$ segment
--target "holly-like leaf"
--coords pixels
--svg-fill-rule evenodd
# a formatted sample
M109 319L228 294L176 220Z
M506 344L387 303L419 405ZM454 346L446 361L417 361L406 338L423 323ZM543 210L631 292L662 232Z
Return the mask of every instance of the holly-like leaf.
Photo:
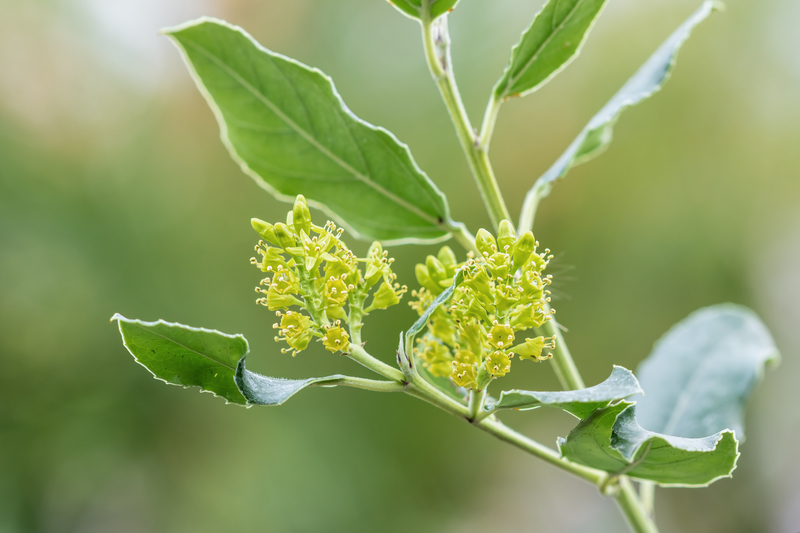
M245 404L246 400L234 382L234 374L238 363L249 351L248 343L242 335L230 335L216 331L162 321L150 322L128 319L116 313L112 319L117 321L125 346L138 362L147 369L157 378L167 383L186 387L197 386L232 403Z
M587 161L601 154L611 143L613 135L613 127L623 110L642 101L660 90L669 77L675 64L679 49L688 38L695 26L707 18L710 13L719 5L715 1L708 0L676 30L662 44L600 111L594 116L569 147L549 169L537 181L525 197L519 227L521 232L532 228L535 211L540 200L550 194L553 182L566 175L571 168Z
M684 438L661 434L645 430L636 422L635 403L623 402L597 410L577 425L565 439L559 439L559 446L562 456L574 462L602 470L615 475L625 474L637 479L651 481L663 486L677 486L694 487L705 486L718 479L730 476L735 467L738 456L738 444L732 431L727 430L702 438Z
M536 15L531 24L523 33L519 41L512 49L510 61L503 74L494 87L494 98L499 101L515 96L523 96L536 90L565 68L578 54L593 24L604 7L606 0L549 0Z
M729 304L722 304L698 310L676 325L657 342L651 355L642 363L637 372L646 395L638 401L637 416L642 425L651 430L683 437L700 437L726 429L734 430L739 441L744 439L743 413L748 397L762 376L764 367L769 361L777 361L778 352L770 333L755 313L746 307Z
M417 19L423 18L425 8L429 9L429 16L432 21L444 14L454 9L459 0L388 0L390 4L397 8L402 13L412 18Z
M453 224L445 197L416 164L407 148L389 132L360 120L346 107L329 77L317 70L264 48L240 28L216 19L203 18L165 31L179 47L199 89L213 111L220 126L222 141L243 171L281 200L292 202L297 194L304 194L311 205L324 210L358 236L394 243L409 242L436 242L447 238Z
M526 410L533 409L543 406L549 406L559 408L568 412L580 419L585 418L598 408L606 407L613 401L624 399L642 392L638 382L632 372L620 366L615 365L610 376L600 384L588 388L570 391L538 392L519 390L502 391L498 402L493 405L488 405L487 410L511 409Z

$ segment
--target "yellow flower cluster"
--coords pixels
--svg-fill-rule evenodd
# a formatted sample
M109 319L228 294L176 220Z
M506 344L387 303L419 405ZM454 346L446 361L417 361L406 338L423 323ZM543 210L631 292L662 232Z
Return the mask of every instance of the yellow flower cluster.
M542 326L555 311L547 310L550 292L546 289L553 277L542 275L552 257L547 250L537 254L537 244L530 230L517 238L510 222L502 221L497 239L484 229L478 232L475 243L480 256L470 255L465 263L458 263L451 249L443 246L437 257L428 256L425 263L416 265L416 276L422 288L411 293L417 299L409 304L422 315L436 297L452 285L456 272L462 268L463 282L456 287L449 302L435 309L428 322L428 334L419 340L415 352L429 372L436 376L449 376L457 386L482 390L492 379L509 373L512 359L516 354L522 359L541 361L552 356L542 351L555 348L555 338L538 336L515 344L518 332Z
M272 326L280 331L275 341L285 341L289 347L284 353L291 351L293 356L307 347L312 338L317 337L330 352L349 352L350 334L341 324L347 324L351 332L360 330L362 317L373 310L384 309L398 303L408 288L395 283L396 276L391 269L392 260L378 241L372 244L366 258L357 258L341 240L343 230L330 221L323 227L313 225L305 198L299 194L285 223L270 224L255 218L250 222L262 239L255 248L260 257L249 260L268 275L255 290L262 295L255 302L276 311L281 320ZM365 302L374 286L383 281L366 307ZM288 309L297 306L307 312ZM358 263L364 263L363 273Z

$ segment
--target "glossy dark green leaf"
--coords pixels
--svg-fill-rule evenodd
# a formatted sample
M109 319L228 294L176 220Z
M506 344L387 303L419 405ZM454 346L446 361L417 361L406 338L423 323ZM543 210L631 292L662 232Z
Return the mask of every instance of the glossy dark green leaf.
M415 19L421 19L423 16L423 11L429 4L430 15L431 21L446 13L453 10L459 0L387 0L404 14Z
M510 61L503 74L494 87L494 97L500 101L515 96L522 96L535 91L567 66L578 54L594 22L604 7L606 0L549 0L536 15L531 24L523 33L519 41L512 49Z
M625 474L637 479L651 481L663 486L683 486L692 487L705 486L718 479L730 476L735 467L738 456L738 444L732 431L727 430L702 438L684 438L661 434L645 430L637 422L635 414L635 403L623 402L596 410L569 433L566 439L559 439L559 447L563 456L571 461L602 470L615 475Z
M297 194L304 194L311 205L324 210L357 235L389 242L434 242L448 238L451 222L445 197L416 164L407 148L389 132L360 120L345 105L328 77L319 71L264 48L240 28L215 19L203 18L165 31L181 50L197 84L219 122L223 142L244 171L281 200L292 201Z
M683 437L698 437L712 434L724 429L734 430L738 439L742 440L744 436L743 412L749 395L762 376L765 364L778 358L778 352L770 333L755 313L746 307L729 304L724 304L698 310L676 325L657 342L651 355L642 363L637 372L646 395L638 401L637 416L642 425L651 430Z
M192 327L163 321L149 322L128 319L116 313L112 319L117 321L125 346L138 362L147 369L157 378L167 383L186 387L197 386L232 403L246 404L245 398L239 391L234 381L234 375L237 364L248 352L248 343L242 335L228 335L218 331Z
M638 382L632 372L620 366L615 365L610 376L600 384L584 389L569 391L539 392L520 390L502 391L498 402L487 407L487 410L512 409L524 410L533 409L543 406L549 406L562 409L581 419L585 418L598 408L605 407L613 401L624 399L642 392Z
M536 182L525 198L519 227L522 232L532 228L536 207L539 201L550 193L553 182L566 175L571 168L587 161L601 154L612 141L613 127L623 110L647 98L659 90L668 79L675 64L679 49L688 38L696 25L705 20L718 4L712 1L707 1L676 30L662 44L600 111L594 116L569 147L559 158Z

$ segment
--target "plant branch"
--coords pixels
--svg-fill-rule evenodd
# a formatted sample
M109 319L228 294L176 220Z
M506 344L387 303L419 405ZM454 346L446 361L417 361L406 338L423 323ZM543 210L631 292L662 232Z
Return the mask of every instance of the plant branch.
M510 428L493 416L473 416L474 405L482 404L471 399L469 407L450 397L426 381L417 372L411 372L406 376L389 366L394 373L401 375L395 384L370 380L360 380L386 391L402 391L427 402L457 417L464 419L476 427L548 463L574 475L598 487L608 486L609 474L601 470L581 465L565 459L556 451ZM658 533L644 506L633 488L629 479L623 475L618 478L619 491L615 496L623 512L636 533ZM351 358L353 353L365 360L384 365L360 347L354 347L351 353ZM472 397L483 397L478 394Z
M351 343L348 357L369 369L397 383L405 383L405 379L402 372L386 364L370 355L358 344Z
M422 2L421 19L425 56L432 76L438 87L456 130L457 135L490 216L493 225L496 231L502 219L511 219L502 197L488 157L488 152L481 146L464 107L455 81L450 54L450 42L447 25L447 14L432 21L429 13L430 3Z
M623 476L619 478L619 490L615 497L620 508L635 533L659 533L655 524L648 515L629 478Z
M639 496L646 512L650 519L654 520L654 499L656 486L654 482L642 481L639 487Z
M544 336L555 337L555 347L552 351L553 356L552 361L554 370L561 385L564 390L576 390L585 388L583 380L573 360L563 336L555 319L549 319L540 329ZM549 306L545 306L545 312L549 312Z

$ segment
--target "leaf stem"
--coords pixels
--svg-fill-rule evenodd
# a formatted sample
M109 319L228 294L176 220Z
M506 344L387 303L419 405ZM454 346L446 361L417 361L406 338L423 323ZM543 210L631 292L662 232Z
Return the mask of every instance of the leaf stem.
M586 388L583 380L573 360L569 350L558 325L555 319L549 319L540 329L544 334L544 336L555 337L555 347L552 351L553 355L552 360L554 370L561 385L564 390L576 390ZM549 312L549 306L545 306L545 312Z
M635 533L659 533L655 524L648 515L629 478L623 476L619 478L619 490L615 497L620 508Z
M497 95L495 91L493 91L485 111L483 120L478 138L478 143L481 149L488 153L489 146L496 122L496 121L502 101Z
M450 229L454 237L465 250L474 252L475 254L479 253L475 244L475 237L471 234L463 223L459 223L451 225Z
M341 378L333 380L315 383L309 386L326 387L343 386L378 392L397 392L401 391L405 388L405 384L394 381L384 381L361 378L349 376L346 376Z
M350 351L348 355L351 359L371 370L397 383L405 383L405 379L402 372L386 364L367 353L360 344L355 344L351 343L350 347Z
M496 231L502 219L510 219L488 157L488 153L480 143L470 121L460 96L453 73L452 63L450 55L450 41L447 24L447 15L440 16L435 21L431 20L429 2L422 2L421 21L425 54L431 75L438 87L456 130L457 135L490 216L493 225Z
M552 187L552 183L541 182L538 180L525 196L521 210L518 228L518 232L532 231L535 217L540 201L548 195Z

